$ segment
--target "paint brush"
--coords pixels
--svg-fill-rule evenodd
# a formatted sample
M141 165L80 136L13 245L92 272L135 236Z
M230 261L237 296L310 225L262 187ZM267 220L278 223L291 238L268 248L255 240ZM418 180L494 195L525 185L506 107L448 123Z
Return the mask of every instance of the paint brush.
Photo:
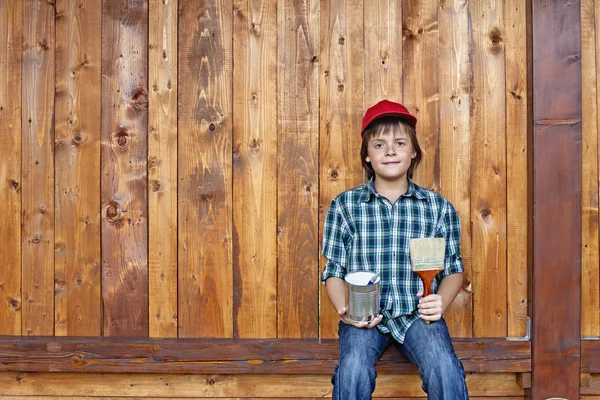
M430 295L433 281L439 272L444 270L445 258L445 238L415 238L410 240L409 244L412 267L412 271L420 277L424 286L424 290L423 297ZM425 321L426 325L431 321Z

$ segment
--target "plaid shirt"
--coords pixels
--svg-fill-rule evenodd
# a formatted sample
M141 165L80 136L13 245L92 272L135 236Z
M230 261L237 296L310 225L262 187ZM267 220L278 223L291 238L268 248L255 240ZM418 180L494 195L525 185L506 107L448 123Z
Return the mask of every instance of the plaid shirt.
M439 273L433 285L434 294L441 279L449 275L463 271L462 260L460 253L460 222L454 207L440 195L420 187L409 180L408 190L393 204L386 198L378 194L371 179L365 184L342 193L333 199L325 219L322 254L328 259L321 277L323 283L330 277L344 278L348 272L365 271L381 272L381 311L384 318L377 328L383 333L390 333L398 342L403 343L406 332L413 322L419 318L417 292L423 288L420 278L412 272L409 250L409 238L442 237L446 239L446 249L445 270Z

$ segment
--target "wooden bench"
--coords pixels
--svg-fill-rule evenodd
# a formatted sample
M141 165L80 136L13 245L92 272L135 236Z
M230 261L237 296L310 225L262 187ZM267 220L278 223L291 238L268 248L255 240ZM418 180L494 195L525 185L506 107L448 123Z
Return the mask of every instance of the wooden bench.
M89 337L26 337L0 336L0 371L32 372L37 371L53 372L162 373L235 374L333 374L339 354L337 339L168 339ZM529 341L513 341L502 339L454 339L454 347L467 372L496 372L531 373L531 347ZM377 365L378 373L415 373L418 369L391 345Z

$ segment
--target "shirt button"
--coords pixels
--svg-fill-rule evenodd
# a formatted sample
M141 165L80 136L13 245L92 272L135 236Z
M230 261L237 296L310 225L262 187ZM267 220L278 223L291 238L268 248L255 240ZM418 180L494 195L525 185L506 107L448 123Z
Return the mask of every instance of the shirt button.
M391 209L392 207L391 203L390 205L389 203L388 208Z

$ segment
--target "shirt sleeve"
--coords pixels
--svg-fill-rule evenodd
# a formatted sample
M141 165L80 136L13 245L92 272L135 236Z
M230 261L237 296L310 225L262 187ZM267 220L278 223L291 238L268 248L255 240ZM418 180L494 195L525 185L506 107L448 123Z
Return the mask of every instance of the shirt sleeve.
M331 277L336 277L342 279L345 277L347 270L347 251L346 247L349 242L350 236L348 226L338 202L340 198L334 198L325 217L323 235L322 252L323 256L327 258L327 262L322 273L321 278L323 285L327 279Z
M439 275L440 279L453 274L463 272L464 270L461 253L460 252L460 223L458 215L452 204L446 201L445 204L439 231L440 235L446 239L445 262L445 269Z

